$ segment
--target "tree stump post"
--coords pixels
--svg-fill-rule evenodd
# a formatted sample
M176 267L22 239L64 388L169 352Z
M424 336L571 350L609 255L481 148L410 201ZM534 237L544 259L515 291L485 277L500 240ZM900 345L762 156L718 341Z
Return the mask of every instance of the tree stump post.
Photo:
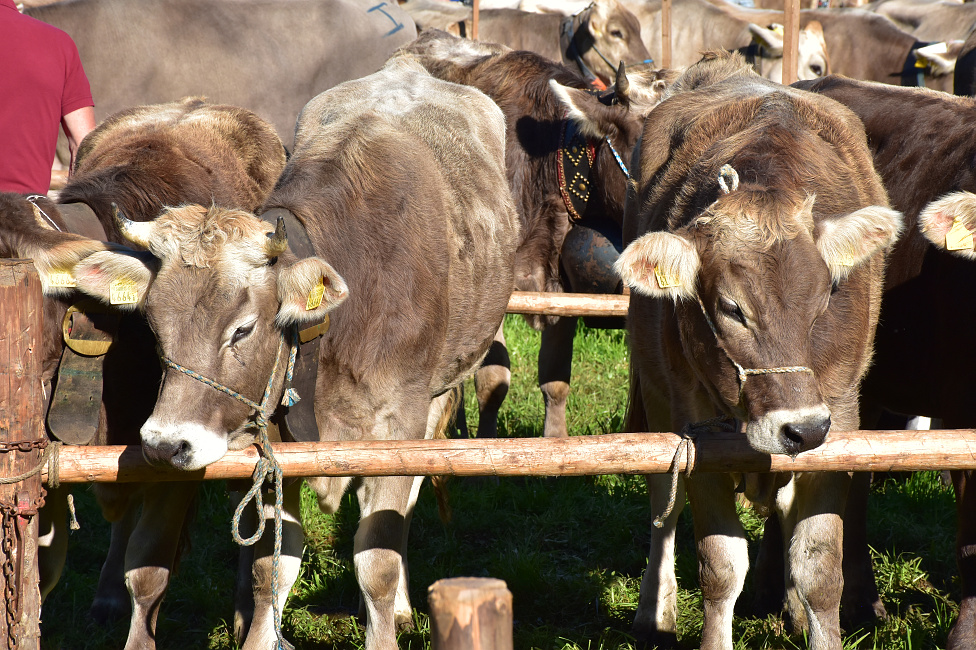
M431 638L433 650L513 650L513 627L512 596L504 581L492 578L451 578L437 581L430 587L428 596L431 615Z
M39 275L30 260L0 260L0 480L8 480L29 472L38 466L47 440L43 427L41 369L43 301ZM15 648L19 650L38 650L40 642L39 618L40 608L39 578L37 562L38 533L37 510L43 503L40 471L16 483L0 482L0 510L2 522L0 529L0 584L3 603L0 619L0 648Z

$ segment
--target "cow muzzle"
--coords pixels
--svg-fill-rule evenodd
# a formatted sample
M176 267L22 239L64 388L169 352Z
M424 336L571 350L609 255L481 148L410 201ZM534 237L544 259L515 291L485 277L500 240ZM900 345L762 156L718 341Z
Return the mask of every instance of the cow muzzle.
M227 437L200 425L184 424L179 426L165 425L150 418L140 430L144 458L152 465L190 471L201 469L223 457L228 450Z
M749 421L746 426L746 432L750 445L758 451L771 454L784 454L793 457L800 453L817 447L823 443L830 429L831 421L829 409L823 404L816 407L797 409L786 409L771 411L762 417Z

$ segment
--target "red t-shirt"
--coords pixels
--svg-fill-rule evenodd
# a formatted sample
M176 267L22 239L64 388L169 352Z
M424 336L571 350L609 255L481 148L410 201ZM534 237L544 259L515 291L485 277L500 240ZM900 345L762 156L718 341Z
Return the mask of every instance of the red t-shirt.
M18 12L12 0L0 0L0 191L46 194L50 185L52 165L62 116L84 107L94 105L88 80L81 64L77 48L68 34L59 29Z

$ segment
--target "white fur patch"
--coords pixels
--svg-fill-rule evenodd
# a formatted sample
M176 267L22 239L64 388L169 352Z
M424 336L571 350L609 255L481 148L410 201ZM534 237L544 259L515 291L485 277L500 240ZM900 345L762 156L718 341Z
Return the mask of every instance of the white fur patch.
M692 298L697 294L696 283L700 260L692 242L676 234L665 232L652 232L642 236L629 245L614 264L614 268L625 284L643 295L673 299Z
M184 444L186 448L181 454L181 461L177 468L187 471L202 469L211 463L221 459L227 453L227 437L225 433L215 431L195 423L162 423L154 414L143 426L140 431L142 445L155 448L170 445L176 448Z
M818 223L817 246L831 273L833 280L837 282L844 280L853 269L881 250L888 248L895 242L903 227L903 217L900 212L883 206L870 206L854 211L848 215L832 219L823 219Z
M947 242L946 237L952 229L962 227L971 233L976 232L976 194L963 191L946 195L928 204L921 212L918 217L919 230L932 244L945 250ZM976 252L971 248L962 247L952 251L953 254L970 259L976 259Z

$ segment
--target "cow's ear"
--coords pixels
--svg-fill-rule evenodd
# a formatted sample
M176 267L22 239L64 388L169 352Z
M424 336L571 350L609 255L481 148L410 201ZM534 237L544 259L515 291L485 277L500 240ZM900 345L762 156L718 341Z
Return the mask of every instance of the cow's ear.
M568 113L568 119L573 121L584 135L590 138L601 139L614 134L616 127L616 122L621 118L617 115L626 111L623 107L613 107L604 105L596 96L583 90L564 86L551 79L549 85L557 100Z
M750 22L748 29L752 36L753 41L760 45L773 57L779 57L783 56L784 48L784 38L781 31L783 26L777 25L773 25L771 30Z
M669 298L673 300L695 297L697 276L700 264L700 259L693 243L684 237L668 232L651 232L640 237L627 246L613 266L626 285L641 294L653 297Z
M120 309L134 309L143 307L148 289L158 272L159 262L152 254L146 252L123 250L96 252L81 260L74 266L73 273L78 290Z
M826 218L819 221L816 226L815 235L817 246L830 271L834 281L839 282L845 279L853 269L876 253L893 245L903 227L903 214L885 206L874 205L862 208L849 214L834 218Z
M77 284L74 274L74 269L78 262L97 252L106 250L108 245L101 241L66 235L64 242L51 247L37 246L29 246L30 252L26 255L31 258L38 271L41 280L43 293L48 296L59 296L73 291Z
M932 76L944 76L953 73L958 56L961 50L962 41L950 41L946 42L938 42L919 48L914 51L917 61L928 67Z
M348 289L344 280L329 264L316 257L310 257L301 260L281 271L278 277L278 294L281 305L276 320L280 326L306 323L321 320L326 314L344 301L348 295Z
M976 260L973 234L976 230L976 194L963 191L947 195L928 204L918 216L919 229L928 240L938 247L949 251L956 255Z

